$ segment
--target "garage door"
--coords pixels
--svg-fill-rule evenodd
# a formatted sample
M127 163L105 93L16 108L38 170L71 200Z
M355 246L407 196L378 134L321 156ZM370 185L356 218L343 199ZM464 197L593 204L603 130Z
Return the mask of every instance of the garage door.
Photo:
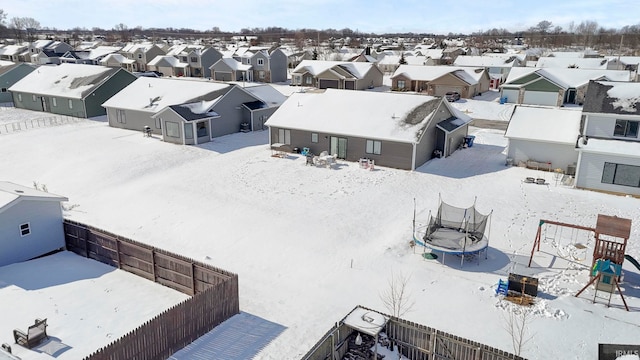
M503 89L502 92L502 97L506 97L508 103L517 103L518 99L519 91L518 89Z
M221 81L231 81L231 73L225 72L215 72L214 75L214 80Z
M355 81L345 81L344 85L345 89L355 90Z
M337 80L320 79L319 82L319 88L322 89L333 88L337 89L339 81Z
M448 92L457 92L462 95L462 87L460 86L451 86L439 85L435 85L435 90L434 95L437 96L443 96Z
M558 99L558 92L552 92L530 91L525 91L524 97L523 104L540 105L556 106Z

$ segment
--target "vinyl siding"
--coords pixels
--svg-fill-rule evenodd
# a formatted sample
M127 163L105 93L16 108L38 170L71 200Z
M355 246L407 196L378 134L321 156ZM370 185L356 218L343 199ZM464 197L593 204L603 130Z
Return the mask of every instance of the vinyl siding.
M509 139L507 158L512 158L515 164L529 160L540 162L546 162L550 161L553 169L559 168L566 172L568 165L575 164L578 159L578 153L575 149L574 145L555 144L528 140L516 139Z
M634 158L610 155L583 152L581 157L575 186L580 188L611 192L623 194L640 195L640 188L636 187L602 183L602 173L605 162L629 165L640 166L640 158Z

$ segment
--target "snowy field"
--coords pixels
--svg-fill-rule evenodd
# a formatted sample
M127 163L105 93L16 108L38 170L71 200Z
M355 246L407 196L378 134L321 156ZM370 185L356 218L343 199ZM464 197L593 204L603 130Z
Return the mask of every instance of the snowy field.
M293 154L284 159L271 157L267 132L229 135L197 147L167 144L156 138L146 138L139 132L110 128L105 122L86 120L76 123L0 135L0 179L29 186L35 181L46 185L50 192L69 197L69 205L77 205L64 216L240 274L240 309L287 328L283 333L257 355L257 359L299 359L329 328L358 304L386 312L380 297L393 273L409 276L408 289L415 306L404 318L508 351L513 351L504 318L512 305L495 296L496 283L510 272L539 277L540 291L528 329L532 338L521 354L530 359L597 359L598 343L638 344L640 335L640 273L626 261L623 291L632 312L624 311L619 295L612 296L612 307L592 303L592 288L577 298L573 295L588 282L590 259L582 260L584 253L570 256L571 262L560 259L571 252L571 237L546 239L531 268L526 267L540 218L594 227L597 213L627 217L634 221L627 253L640 259L640 199L573 189L556 183L551 174L505 165L505 141L501 131L474 128L475 146L455 152L450 158L433 160L412 172L377 167L374 171L363 170L355 163L341 162L333 169L305 166L305 159ZM438 205L439 194L450 205L466 207L475 203L479 212L492 212L488 260L466 261L462 268L452 257L446 264L422 258L423 249L410 247L414 201L417 206L417 221L423 224ZM525 177L546 178L547 185L524 184ZM104 326L114 314L104 311ZM11 333L4 329L1 341L6 342ZM0 117L13 116L11 110L2 110ZM3 298L3 313L11 310ZM27 319L8 327L25 326Z

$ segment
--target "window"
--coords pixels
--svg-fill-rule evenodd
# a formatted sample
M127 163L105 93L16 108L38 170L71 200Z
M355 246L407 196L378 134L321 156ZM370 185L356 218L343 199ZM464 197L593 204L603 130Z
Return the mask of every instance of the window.
M68 103L69 109L73 109L73 102L70 98L68 101Z
M180 138L180 133L179 124L175 122L170 122L168 121L165 123L166 127L166 136L176 138Z
M22 101L22 97L21 94L18 94L18 101L22 102L20 101Z
M279 129L278 132L278 142L284 144L291 144L291 138L290 130L288 129Z
M191 123L185 123L184 125L185 139L193 139L193 128Z
M200 137L204 137L208 136L208 132L207 130L206 123L204 122L199 122L197 125L197 136Z
M406 85L405 82L405 80L398 80L397 83L397 87L400 89L404 89Z
M37 99L36 95L32 95L32 101L34 101L34 103Z
M640 187L640 166L635 166L605 162L601 182L603 183L636 187Z
M57 100L54 96L54 98L52 98L52 104L54 107L57 106Z
M162 127L162 118L156 118L155 121L155 125L156 129L161 129Z
M309 85L313 84L312 83L312 77L308 76L310 77L306 77L305 79L305 83Z
M2 88L1 91L2 93L6 93L7 92L7 88Z
M316 133L312 133L311 136L311 142L314 143L318 143L318 134Z
M19 226L21 236L23 237L29 235L30 233L30 224L28 223L24 223Z
M365 152L368 154L373 154L380 155L381 153L381 142L379 141L371 140L367 140L366 143L366 147Z
M142 55L140 52L137 57L139 58L137 59L142 59Z
M198 58L196 57L191 57L190 59L192 63L196 63L198 62Z
M187 62L187 58L188 57L184 56L182 58L181 56L181 61L185 63Z
M258 74L259 79L264 79L265 77L265 71L259 71Z
M616 120L614 131L614 136L629 137L637 138L638 134L639 122L637 121L623 120Z
M125 124L126 122L126 114L125 110L119 109L117 109L116 112L116 122L119 123Z
M257 65L259 66L263 66L264 64L264 59L262 58L258 58L257 61Z

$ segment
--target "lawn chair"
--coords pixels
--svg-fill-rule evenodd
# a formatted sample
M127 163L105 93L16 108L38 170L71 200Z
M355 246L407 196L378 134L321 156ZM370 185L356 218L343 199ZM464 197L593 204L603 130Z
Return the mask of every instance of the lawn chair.
M47 323L46 317L44 320L36 319L33 325L29 326L26 333L18 329L14 329L13 332L15 343L30 349L38 345L43 339L48 338L46 331Z

